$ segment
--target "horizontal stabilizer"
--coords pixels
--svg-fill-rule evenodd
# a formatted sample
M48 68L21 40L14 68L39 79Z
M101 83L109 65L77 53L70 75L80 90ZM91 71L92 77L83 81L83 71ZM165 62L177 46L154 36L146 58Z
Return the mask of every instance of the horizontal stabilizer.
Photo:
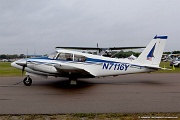
M173 70L171 69L159 67L149 66L144 66L150 69L160 70L158 69L165 70Z

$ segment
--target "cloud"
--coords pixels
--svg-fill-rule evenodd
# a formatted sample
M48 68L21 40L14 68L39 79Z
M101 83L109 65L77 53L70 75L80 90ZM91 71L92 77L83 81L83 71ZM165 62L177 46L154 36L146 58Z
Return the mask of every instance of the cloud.
M35 48L38 54L43 54L50 53L57 46L86 46L95 47L97 42L98 42L101 47L124 46L142 46L147 45L156 34L161 35L170 35L165 49L166 51L179 50L179 43L180 43L178 34L180 30L180 16L179 18L180 5L178 0L174 0L170 1L166 0L127 0L60 0L17 0L15 1L0 1L0 43L0 54L5 53L5 54L26 53L27 49L33 53Z

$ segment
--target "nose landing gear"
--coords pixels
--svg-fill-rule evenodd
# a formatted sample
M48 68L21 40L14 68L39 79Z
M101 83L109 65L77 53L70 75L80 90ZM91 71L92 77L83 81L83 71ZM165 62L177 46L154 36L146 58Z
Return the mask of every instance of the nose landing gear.
M32 80L28 75L23 81L24 85L29 86L32 84Z

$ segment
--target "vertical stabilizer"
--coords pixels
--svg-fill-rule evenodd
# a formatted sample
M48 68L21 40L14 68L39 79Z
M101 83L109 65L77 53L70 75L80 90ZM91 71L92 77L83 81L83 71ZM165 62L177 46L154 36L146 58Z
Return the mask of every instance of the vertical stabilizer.
M159 66L163 52L167 38L167 36L157 36L157 34L144 50L136 60L135 62L149 66L157 66L155 67Z

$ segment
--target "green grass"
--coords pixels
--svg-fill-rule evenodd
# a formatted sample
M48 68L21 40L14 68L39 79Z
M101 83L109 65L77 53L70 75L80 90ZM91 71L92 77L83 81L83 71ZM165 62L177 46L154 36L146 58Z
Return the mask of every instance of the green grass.
M154 119L158 117L160 117L163 119L157 119L160 120L167 120L171 119L167 117L169 117L173 120L179 120L180 114L180 113L146 113L148 114L144 113L129 114L113 113L101 114L87 113L80 113L76 114L63 114L55 115L51 114L47 115L0 115L0 119L5 120L13 120L13 119L17 120L21 119L19 120L95 120L93 119L98 120L146 120L144 119L143 119L145 116L147 120ZM148 119L147 118L148 116L150 118ZM173 116L174 119L172 119Z
M160 70L156 72L159 73L179 73L180 72L180 68L176 67L174 67L174 70L172 66L170 66L170 62L161 62L160 65L160 67L171 69L173 70Z
M22 71L12 67L10 64L12 63L9 62L0 62L0 77L13 76L22 76ZM180 72L180 68L176 67L175 66L175 70L160 70L154 73L176 73ZM169 62L161 62L160 67L172 69L172 65L171 67Z
M15 68L12 67L10 62L0 62L0 77L13 76L21 76L22 74L21 70L19 70Z

